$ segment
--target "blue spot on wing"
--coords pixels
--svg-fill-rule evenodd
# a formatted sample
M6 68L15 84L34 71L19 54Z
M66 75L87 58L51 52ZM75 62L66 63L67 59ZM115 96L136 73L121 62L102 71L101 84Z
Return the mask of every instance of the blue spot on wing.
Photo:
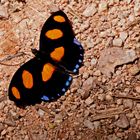
M77 63L75 67L77 69L80 67Z
M65 84L67 86L69 86L72 79L72 77L70 75L69 77Z
M70 82L72 79L72 77L70 75L68 79Z
M73 71L74 73L77 72L77 69L74 69Z
M73 43L77 45L79 45L77 46L81 49L79 50L83 50L81 43L75 38L74 37Z
M64 88L63 87L62 92L65 92L67 90Z
M79 60L78 58L77 63L74 67L73 72L76 73L80 67L83 61L83 55L84 51L82 46L80 42L75 38L73 39L73 43L76 45L74 46L79 48ZM78 55L78 54L77 53L77 55Z
M49 101L50 99L45 95L44 94L41 98L42 100Z
M82 60L80 59L77 61L80 63L82 63Z
M68 81L64 84L67 86L71 85L70 84L70 82Z
M81 46L81 44L80 43L75 37L73 41L76 45Z
M79 70L80 65L78 64L76 64L74 69L73 72L77 72L78 68ZM81 63L83 61L79 59L78 62Z

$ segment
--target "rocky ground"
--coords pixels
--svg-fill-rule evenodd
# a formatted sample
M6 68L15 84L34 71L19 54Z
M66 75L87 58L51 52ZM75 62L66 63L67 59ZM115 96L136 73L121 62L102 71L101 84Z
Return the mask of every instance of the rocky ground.
M140 140L140 0L56 0L34 0L30 1L24 0L1 0L0 3L0 140L69 140ZM22 64L33 57L30 49L34 47L38 49L40 31L42 26L46 19L50 16L50 12L54 10L58 7L63 10L68 16L72 23L76 36L83 46L85 50L84 65L80 70L79 75L75 76L72 84L66 95L54 102L37 104L34 106L29 106L24 109L17 107L13 102L8 99L7 92L9 84L13 74L19 67ZM9 66L12 64L18 65L16 66Z

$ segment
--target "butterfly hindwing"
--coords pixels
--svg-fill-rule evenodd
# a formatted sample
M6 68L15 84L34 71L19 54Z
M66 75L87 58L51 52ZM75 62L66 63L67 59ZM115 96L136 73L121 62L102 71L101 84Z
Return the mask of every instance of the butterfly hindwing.
M41 101L41 100L45 100L47 101L59 98L62 94L63 95L70 85L72 80L72 77L65 73L59 70L54 66L48 62L46 60L45 62L40 60L36 58L33 58L21 66L14 75L10 84L9 89L9 98L14 101L18 104L26 104L31 105L29 104L34 104Z
M58 11L51 15L49 19L47 20L43 26L40 37L40 51L44 52L52 59L67 69L67 70L73 72L71 73L76 73L81 65L82 65L84 51L82 46L75 37L73 32L72 27L68 18L64 12L62 11Z

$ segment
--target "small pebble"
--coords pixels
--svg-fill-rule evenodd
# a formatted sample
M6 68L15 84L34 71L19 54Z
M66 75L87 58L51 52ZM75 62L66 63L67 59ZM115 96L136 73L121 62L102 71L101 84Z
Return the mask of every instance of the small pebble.
M131 113L128 113L125 115L129 118L134 118L134 114L130 112Z
M29 140L28 134L27 136L26 134L24 140Z
M137 0L135 1L134 12L135 16L139 16L140 14L140 4L139 0Z
M130 121L130 125L131 127L135 127L135 126L137 122L136 118L132 118Z
M112 96L110 95L106 95L105 99L106 97L106 101L110 101L113 100Z
M89 17L94 15L97 11L96 6L96 4L92 3L94 4L89 4L85 10L84 10L83 14L85 17Z
M99 4L99 12L101 12L107 10L108 7L107 2L102 0Z
M39 116L42 117L44 116L45 112L41 109L39 109L38 112Z
M102 83L105 83L107 80L105 77L102 77Z
M8 1L6 0L1 0L1 3L2 5Z
M70 133L71 136L74 136L75 134L74 130L73 132L72 130Z
M121 47L123 42L122 41L120 38L115 38L113 41L113 46L116 46Z
M81 93L81 98L84 100L88 98L90 94L89 92L85 92L85 91Z
M91 105L94 101L91 97L88 97L85 101L85 102L87 105Z
M104 94L100 94L99 93L98 98L100 101L104 101L105 97L105 95Z
M132 22L135 20L135 16L132 14L130 15L129 16L129 21Z
M128 35L127 32L121 32L120 35L120 39L124 42L126 39Z
M129 3L133 0L124 0L128 3L126 4L131 4Z
M137 93L140 93L140 86L136 86L135 89Z
M91 61L91 66L95 65L97 62L98 61L94 58L92 58Z
M100 70L96 70L93 74L95 76L100 76L101 74Z
M85 110L84 112L84 116L87 117L90 113L90 111L89 110Z
M7 130L7 132L10 132L14 130L16 128L12 127L8 127Z
M63 116L60 114L56 114L55 117L55 122L57 123L61 123L63 120Z
M4 130L5 127L3 127L5 126L0 123L0 133L3 129Z
M9 15L8 16L7 8L1 5L0 6L0 18L4 18L7 19Z
M116 103L117 101L117 105L121 105L123 101L122 99L117 99Z
M92 122L88 120L85 120L84 123L85 127L86 127L92 130L94 129L94 126Z
M91 39L87 39L86 42L87 48L89 48L90 49L94 47L94 43L93 39L89 38Z
M94 128L97 129L99 128L101 124L100 125L100 121L94 121L93 124L94 124Z
M14 126L12 127L16 126L16 122L11 119L6 119L8 120L4 120L4 123L8 125L9 126Z
M90 77L85 81L84 81L83 85L83 89L88 92L93 86L93 79L94 78Z
M119 138L114 134L113 135L109 135L107 136L107 140L122 140Z
M84 72L83 74L83 78L86 79L89 77L89 73L88 72Z
M136 107L140 112L140 103L137 103Z
M135 118L139 120L140 120L140 113L138 111L134 111Z
M80 29L82 31L87 30L88 29L90 25L88 21L85 21L84 24L83 23Z
M128 140L139 140L137 138L137 134L134 132L132 132L128 134Z
M7 132L5 129L1 132L1 136L5 135Z
M116 126L118 126L120 128L128 128L129 126L129 122L127 118L123 113L121 116L120 114L120 117L116 123L115 122Z
M78 138L76 139L81 140L82 136L80 135L76 137Z
M5 105L4 102L0 102L0 110L4 110L3 109Z
M4 36L5 32L5 31L0 30L0 37Z
M140 69L138 66L134 65L135 66L130 67L130 69L128 69L128 72L132 75L137 75L135 74L139 73Z
M132 109L133 105L133 101L130 99L124 99L123 102L123 104L125 108L129 108Z

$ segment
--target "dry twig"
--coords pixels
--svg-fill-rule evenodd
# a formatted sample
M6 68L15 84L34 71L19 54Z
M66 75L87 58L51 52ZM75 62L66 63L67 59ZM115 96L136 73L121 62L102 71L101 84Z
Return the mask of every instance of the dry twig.
M112 109L112 112L108 113L108 111L103 113L104 114L98 114L94 116L93 116L92 120L95 121L103 119L111 118L115 116L116 115L122 114L127 112L131 109L121 110L123 109L114 109L115 112L114 113ZM116 112L116 110L117 110L117 111Z
M118 98L131 99L133 100L140 101L140 97L139 96L135 97L129 95L125 96L119 95L113 95L113 97Z

